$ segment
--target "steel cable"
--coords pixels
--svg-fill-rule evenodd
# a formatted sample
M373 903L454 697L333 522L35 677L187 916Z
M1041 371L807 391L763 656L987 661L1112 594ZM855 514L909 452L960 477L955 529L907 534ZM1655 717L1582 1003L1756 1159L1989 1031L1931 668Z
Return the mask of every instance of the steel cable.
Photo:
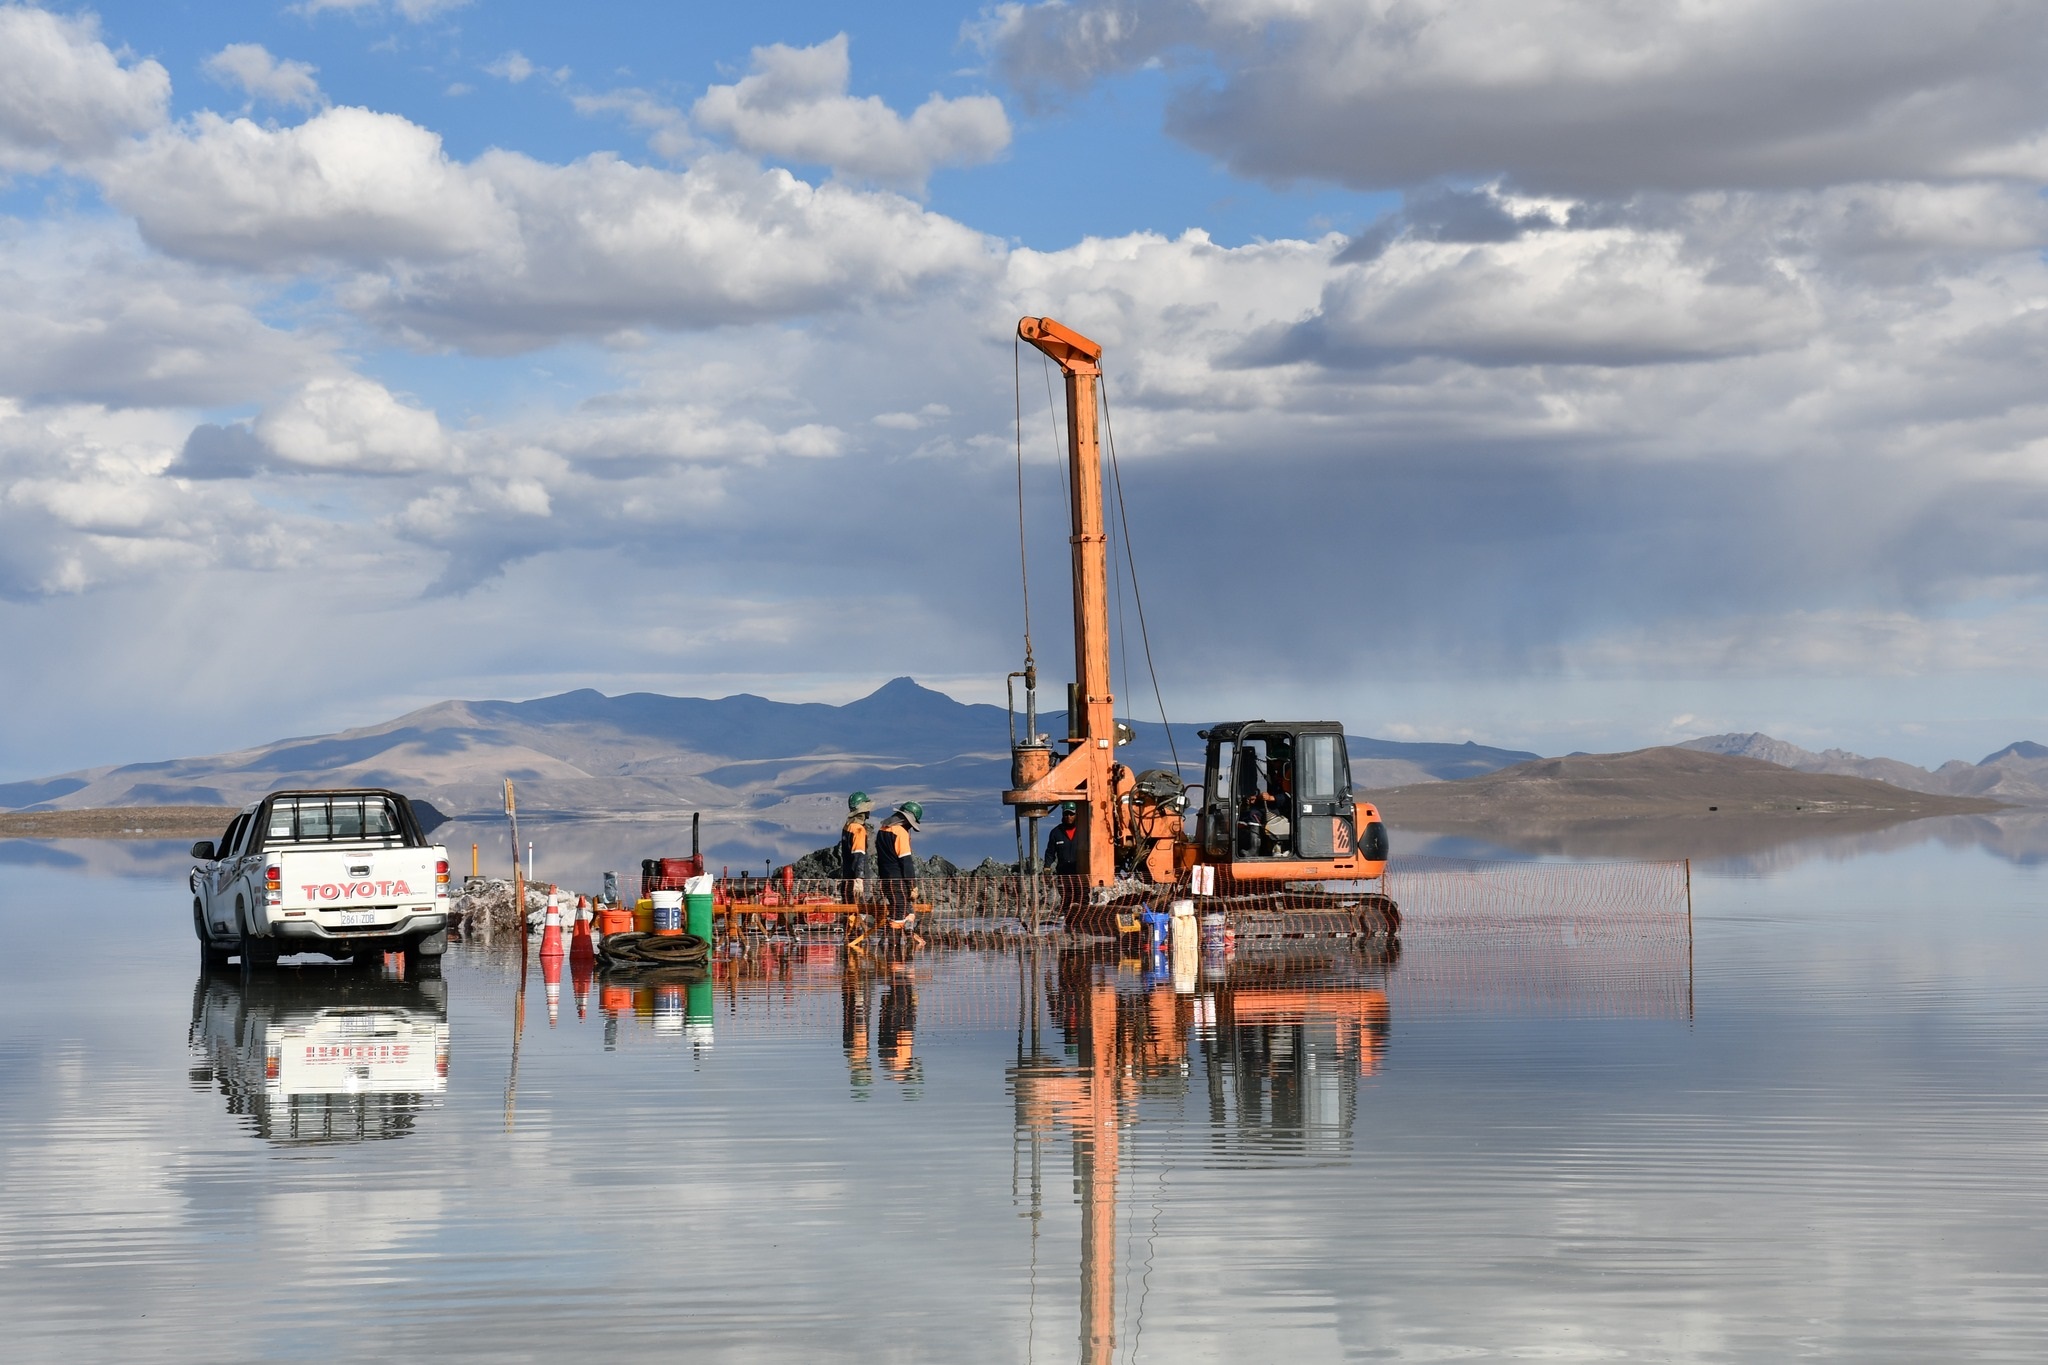
M1176 776L1185 781L1171 726L1166 713L1149 642L1149 637L1128 526L1127 513L1114 440L1106 371L1100 376L1104 432L1108 448L1126 556L1130 564L1133 597L1139 621L1143 648L1163 727L1166 732Z

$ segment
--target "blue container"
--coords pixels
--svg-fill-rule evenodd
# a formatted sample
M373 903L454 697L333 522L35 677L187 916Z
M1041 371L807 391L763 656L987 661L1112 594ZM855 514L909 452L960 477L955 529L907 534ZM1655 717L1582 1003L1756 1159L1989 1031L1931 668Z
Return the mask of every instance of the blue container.
M1147 910L1140 915L1146 941L1149 947L1155 949L1163 949L1168 945L1171 921L1170 916L1162 912Z

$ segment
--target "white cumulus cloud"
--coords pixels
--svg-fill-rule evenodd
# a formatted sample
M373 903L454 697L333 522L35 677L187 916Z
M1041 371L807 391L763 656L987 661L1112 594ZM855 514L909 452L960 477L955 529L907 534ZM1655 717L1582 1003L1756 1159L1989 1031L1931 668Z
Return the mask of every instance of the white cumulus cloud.
M505 250L456 255L361 279L345 298L365 315L416 335L488 352L528 349L571 335L603 335L644 324L686 329L791 317L904 299L986 275L996 267L996 249L980 234L895 195L864 192L836 184L817 186L736 157L706 157L679 173L595 155L562 167L507 152L491 152L475 162L474 173L516 228Z
M1819 330L1820 314L1792 269L1780 262L1738 274L1709 254L1691 252L1680 233L1617 227L1584 231L1550 230L1499 243L1401 241L1367 264L1342 272L1328 284L1313 319L1288 330L1284 354L1336 363L1379 363L1427 354L1457 356L1483 365L1570 363L1624 366L1784 349L1810 338Z
M907 117L889 108L878 96L851 97L848 38L844 33L807 49L778 44L753 49L751 73L733 84L713 86L696 102L691 116L699 127L730 139L739 148L763 156L831 167L838 174L911 188L921 188L936 168L982 164L997 157L1010 143L1011 130L1000 100L986 95L949 98L934 94Z
M312 108L325 102L315 78L317 68L303 61L278 59L260 44L238 43L229 45L207 59L203 66L208 75L223 85L240 89L252 99L302 108Z
M622 116L632 125L645 131L650 149L668 161L680 160L697 146L697 141L691 132L687 114L643 89L625 88L598 94L579 94L571 97L572 105L578 113L590 116L610 113Z
M76 216L28 224L0 219L0 393L39 403L90 401L118 408L239 403L260 400L276 389L328 366L327 346L316 330L275 327L258 316L267 294L250 284L150 252L128 225Z
M131 135L159 126L164 118L170 91L168 73L154 60L124 62L99 39L97 21L89 16L73 18L19 5L0 6L0 171L41 171L59 162L107 155Z
M31 406L0 397L0 597L21 600L78 593L176 570L190 573L212 566L275 567L287 543L278 517L267 515L245 493L204 491L162 477L188 420L162 410L112 411L92 403Z
M487 74L496 76L512 84L520 84L536 74L541 75L557 83L567 80L570 74L569 67L550 69L540 66L515 49L507 52L496 61L487 65L483 68Z
M506 352L644 324L688 328L799 314L909 296L920 289L987 274L995 262L994 245L982 235L895 194L831 183L819 187L734 154L706 156L675 172L597 154L563 166L500 150L466 163L449 159L437 135L397 115L339 106L286 129L204 114L154 135L102 171L109 198L133 214L146 240L177 256L264 271L333 267L353 269L341 298L350 305L413 336Z
M433 412L402 403L379 383L357 375L339 375L312 380L282 402L265 410L255 423L254 435L281 463L301 469L371 473L392 473L433 469L449 459L449 439Z
M1616 5L1607 0L1052 0L1000 7L978 31L1000 70L1023 89L1081 88L1106 75L1160 59L1196 68L1170 105L1169 129L1246 176L1283 181L1305 176L1368 188L1404 187L1444 176L1503 177L1524 188L1601 195L1640 189L1809 188L1867 180L2048 175L2048 100L2038 74L2048 60L2048 9L1993 0L1799 0L1672 5Z
M365 264L394 259L424 260L490 250L516 241L516 225L497 203L490 186L444 153L439 136L399 116L352 107L326 109L300 125L279 129L203 112L181 127L163 129L102 171L109 198L133 214L147 240L176 255L267 270L326 260Z
M472 0L390 0L387 6L386 0L302 0L289 8L294 12L310 17L329 11L358 14L380 13L387 10L413 23L421 23L447 12L466 7Z
M486 72L514 84L521 83L530 77L538 68L520 52L515 50L507 53L497 61L485 67Z

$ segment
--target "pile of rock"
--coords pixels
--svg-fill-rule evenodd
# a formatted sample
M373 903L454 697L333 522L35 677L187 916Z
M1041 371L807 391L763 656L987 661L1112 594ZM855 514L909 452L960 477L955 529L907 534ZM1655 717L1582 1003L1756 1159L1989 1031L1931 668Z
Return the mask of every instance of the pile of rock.
M509 879L474 877L468 879L451 900L452 923L464 937L486 933L513 933L522 931L527 921L544 914L547 901L547 885L528 883L525 888L525 915L515 909L514 887Z
M1016 864L999 862L992 857L987 857L973 869L963 869L944 856L935 855L927 858L915 858L918 874L922 878L971 876L975 877L1016 876ZM804 855L793 863L795 877L799 880L829 880L839 878L840 863L837 845L831 845Z

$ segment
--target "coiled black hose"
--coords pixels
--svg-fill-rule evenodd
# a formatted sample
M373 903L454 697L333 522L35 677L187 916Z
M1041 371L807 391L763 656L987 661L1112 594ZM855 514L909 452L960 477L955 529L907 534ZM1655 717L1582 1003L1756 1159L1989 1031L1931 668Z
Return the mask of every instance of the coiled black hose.
M642 966L701 968L708 964L711 946L706 939L692 935L664 935L630 932L605 936L597 950L607 966L615 967Z

